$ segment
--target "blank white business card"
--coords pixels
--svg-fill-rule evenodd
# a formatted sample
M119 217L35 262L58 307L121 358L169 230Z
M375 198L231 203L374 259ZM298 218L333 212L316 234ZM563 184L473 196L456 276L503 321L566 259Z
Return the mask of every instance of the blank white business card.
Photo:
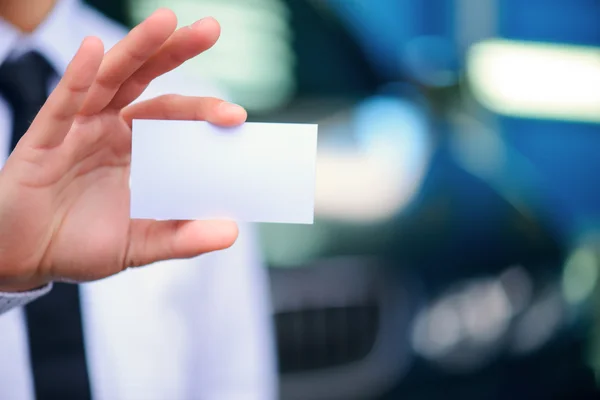
M224 128L200 121L133 120L131 175L130 179L131 197L131 218L191 220L225 218L240 221L313 224L314 212L315 170L318 126L310 124L249 123L231 128Z

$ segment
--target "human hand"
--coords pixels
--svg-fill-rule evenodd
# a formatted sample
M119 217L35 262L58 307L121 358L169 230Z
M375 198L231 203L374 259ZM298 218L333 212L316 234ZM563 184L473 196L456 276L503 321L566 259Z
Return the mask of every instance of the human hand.
M152 80L175 68L214 45L220 33L219 23L208 17L190 26L176 30L177 20L171 11L160 9L132 30L126 37L105 54L102 43L97 37L86 38L67 69L64 76L10 156L0 174L0 291L20 291L36 288L52 281L82 282L104 278L134 266L140 266L166 259L186 258L232 246L237 237L237 224L227 221L162 221L130 219L130 197L131 125L133 119L205 120L218 125L237 125L246 121L245 109L218 99L169 95L133 104Z

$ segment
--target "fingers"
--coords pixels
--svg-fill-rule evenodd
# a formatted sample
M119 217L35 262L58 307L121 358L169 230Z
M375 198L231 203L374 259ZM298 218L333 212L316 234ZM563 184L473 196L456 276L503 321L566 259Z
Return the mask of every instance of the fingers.
M154 55L123 84L108 107L119 109L125 107L140 96L152 80L178 67L186 61L211 48L216 42L220 34L220 26L214 18L204 18L190 26L179 29L167 40L158 52Z
M62 142L69 131L75 117L83 105L89 90L95 79L104 55L103 43L97 38L91 37L85 39L67 68L63 77L38 114L24 138L31 146L41 148L49 148L57 146Z
M216 125L225 126L233 126L241 124L247 119L247 113L241 106L229 103L219 99L210 97L194 97L178 95L165 95L129 106L123 110L122 116L131 129L133 119L151 119L174 120L198 120L207 121Z
M165 221L143 220L132 220L131 225L129 246L124 263L125 267L145 265L159 261L171 259L189 258L212 251L220 250L230 247L238 237L238 229L235 222L225 221Z
M113 47L105 56L100 67L96 80L90 89L89 94L81 111L83 115L90 115L101 111L108 105L123 83L153 55L158 51L175 30L177 23L176 15L171 11L166 9L160 9L136 27L122 40Z

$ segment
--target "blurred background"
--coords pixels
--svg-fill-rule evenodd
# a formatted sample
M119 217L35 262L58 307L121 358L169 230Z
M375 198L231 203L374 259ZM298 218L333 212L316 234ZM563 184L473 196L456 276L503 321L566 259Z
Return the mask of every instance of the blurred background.
M596 398L600 366L600 77L600 0L89 0L92 5L119 21L131 26L162 5L176 11L182 25L211 14L222 24L222 37L214 49L183 66L190 72L218 82L236 102L248 108L251 121L319 123L319 140L315 224L311 226L260 225L263 250L271 276L282 399L529 399Z

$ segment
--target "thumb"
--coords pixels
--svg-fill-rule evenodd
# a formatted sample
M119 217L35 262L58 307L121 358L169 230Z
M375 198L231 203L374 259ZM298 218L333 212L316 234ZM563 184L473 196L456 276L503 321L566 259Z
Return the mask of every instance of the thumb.
M227 248L233 245L238 235L238 228L236 223L232 221L182 221L174 220L162 221L139 219L131 220L129 240L124 262L124 267L141 266L168 259L189 258L210 252Z

